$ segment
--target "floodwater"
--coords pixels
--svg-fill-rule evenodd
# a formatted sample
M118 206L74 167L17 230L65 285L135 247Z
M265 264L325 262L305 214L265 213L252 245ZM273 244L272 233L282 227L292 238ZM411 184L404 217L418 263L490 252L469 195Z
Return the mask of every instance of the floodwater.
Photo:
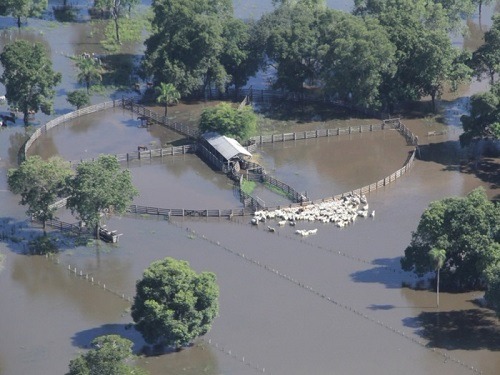
M197 219L169 221L128 216L109 219L107 226L123 234L118 245L75 246L69 241L62 241L60 254L50 258L23 255L27 239L39 234L39 229L27 225L24 210L7 188L5 170L16 166L17 152L26 131L21 124L0 130L0 231L8 240L0 242L0 253L5 258L0 273L0 374L64 374L70 360L87 348L92 339L101 334L118 333L132 340L138 353L145 343L127 324L131 322L129 298L134 295L135 283L150 262L168 256L188 260L196 271L208 270L216 273L220 287L220 312L210 332L192 347L177 353L141 357L137 362L153 374L357 374L361 373L414 374L498 374L500 370L500 326L490 310L480 307L481 292L461 294L441 293L440 309L435 308L435 293L402 286L419 284L417 278L400 270L399 260L423 211L430 202L449 196L463 195L482 185L490 197L499 197L498 159L484 157L478 173L471 173L460 163L469 157L458 145L457 119L463 112L467 96L479 89L475 85L462 90L460 99L443 102L443 124L407 119L403 122L419 136L422 153L409 173L386 187L368 194L370 208L376 210L376 218L359 219L351 226L341 229L326 224L300 223L299 228L318 228L317 235L299 239L291 227L278 228L275 234L249 224L247 219ZM271 174L314 198L329 196L378 180L404 165L409 149L394 130L263 146L255 156ZM225 177L214 172L193 155L132 163L128 166L141 193L135 203L168 208L229 208L241 205ZM176 135L161 128L140 129L136 118L123 110L112 110L82 118L49 133L34 149L45 157L57 154L72 160L95 156L102 152L121 153L135 150L138 144L177 142ZM55 103L58 114L71 111L64 94L76 86L70 61L64 55L92 49L92 43L84 24L20 31L22 35L50 44L56 67L65 75ZM0 45L17 36L17 31L0 31ZM428 131L447 130L447 135L429 137ZM93 97L93 102L106 101L108 97ZM50 117L37 115L37 122ZM118 99L122 93L110 94Z

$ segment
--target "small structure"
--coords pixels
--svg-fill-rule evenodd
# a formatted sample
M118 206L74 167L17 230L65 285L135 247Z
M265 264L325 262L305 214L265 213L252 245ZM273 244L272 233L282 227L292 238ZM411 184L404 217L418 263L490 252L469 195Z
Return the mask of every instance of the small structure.
M248 160L251 158L252 154L236 140L219 134L215 132L209 132L202 135L200 151L202 155L207 162L225 173L230 172L235 166L239 171L239 160Z
M103 226L99 228L99 238L108 243L117 243L119 238L122 234L118 234L116 230L112 231L106 229L106 226Z

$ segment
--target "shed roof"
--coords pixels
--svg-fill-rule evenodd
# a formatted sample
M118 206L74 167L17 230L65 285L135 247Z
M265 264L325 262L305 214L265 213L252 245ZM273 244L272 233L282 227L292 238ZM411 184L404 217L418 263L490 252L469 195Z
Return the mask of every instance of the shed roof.
M238 155L252 156L252 154L246 149L236 140L219 134L215 132L203 133L203 137L227 160L229 160Z

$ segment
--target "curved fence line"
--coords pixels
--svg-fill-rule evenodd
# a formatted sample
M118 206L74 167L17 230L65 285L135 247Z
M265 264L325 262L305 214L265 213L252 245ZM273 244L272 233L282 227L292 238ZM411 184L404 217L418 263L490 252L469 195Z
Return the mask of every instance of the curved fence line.
M24 144L21 149L21 161L26 158L27 152L34 142L42 135L47 133L47 131L55 127L68 121L79 117L85 115L122 105L122 100L113 100L90 106L74 111L58 117L50 121L43 125L34 132Z
M261 144L333 136L379 130L383 130L387 127L397 130L406 139L408 144L415 146L403 167L392 174L378 181L360 188L330 197L309 201L306 196L298 192L288 185L266 174L263 168L258 164L247 162L252 170L253 174L260 175L261 180L281 189L293 197L294 202L289 205L282 205L272 208L266 207L266 209L280 209L284 207L295 207L307 204L314 204L339 199L346 195L353 194L363 195L383 187L396 180L408 171L413 164L418 145L418 138L398 119L383 120L380 125L364 125L333 129L322 129L300 132L275 134L267 136L260 136L252 138L252 147ZM183 217L223 217L242 216L252 214L247 208L251 206L252 210L260 209L266 204L241 191L241 182L244 175L231 171L230 175L239 188L240 196L245 208L241 209L201 209L170 209L146 206L131 205L128 210L129 213L172 217L178 216ZM171 127L165 116L159 116L154 112L144 107L134 103L130 98L105 102L84 108L59 117L50 121L35 131L22 147L22 155L24 159L28 150L35 141L49 130L61 124L80 116L119 106L152 119L167 127ZM155 149L115 155L118 161L127 162L141 159L197 152L197 143L183 146ZM198 134L187 127L174 125L173 129L186 135L193 137ZM58 221L47 225L63 229L75 230L74 225ZM248 171L245 177L250 178Z

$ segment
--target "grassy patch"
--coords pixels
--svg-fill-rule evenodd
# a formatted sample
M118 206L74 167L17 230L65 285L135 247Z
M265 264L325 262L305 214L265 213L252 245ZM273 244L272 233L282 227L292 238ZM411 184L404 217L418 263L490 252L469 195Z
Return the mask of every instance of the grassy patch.
M292 199L292 196L286 192L282 189L278 187L267 182L264 182L264 186L271 191L277 194L289 198L287 199Z
M241 190L246 194L251 195L254 190L256 186L256 182L255 181L251 181L245 180L243 178L241 186Z

